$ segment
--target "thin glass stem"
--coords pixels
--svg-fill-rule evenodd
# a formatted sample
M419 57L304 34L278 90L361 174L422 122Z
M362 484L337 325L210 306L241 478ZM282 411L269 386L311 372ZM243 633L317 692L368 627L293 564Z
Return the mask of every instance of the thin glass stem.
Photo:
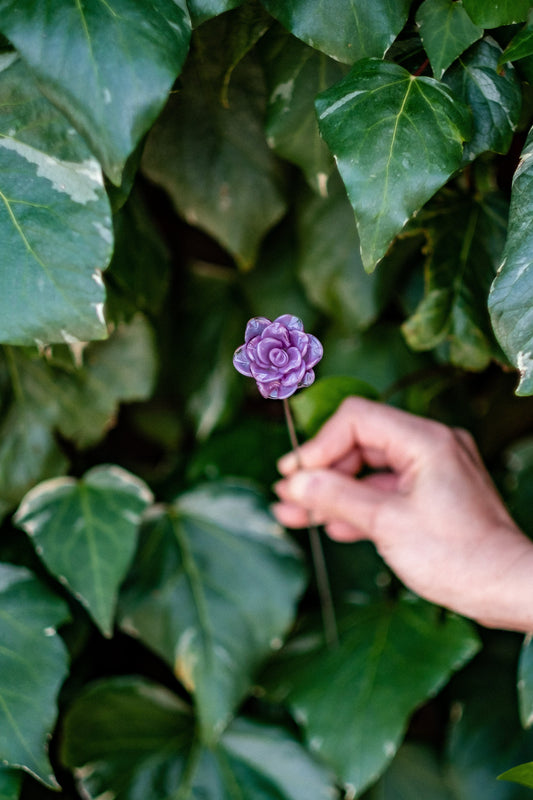
M318 527L314 522L309 512L308 517L308 526L312 556L320 602L326 642L330 648L338 645L338 633L334 607L328 573ZM300 450L293 419L288 400L284 398L283 403L286 422L292 449L295 454L299 468L303 467L301 459Z

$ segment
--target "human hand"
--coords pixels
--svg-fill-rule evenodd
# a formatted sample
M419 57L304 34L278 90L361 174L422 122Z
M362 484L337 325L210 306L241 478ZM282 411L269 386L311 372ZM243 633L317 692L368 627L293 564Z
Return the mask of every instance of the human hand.
M274 487L281 501L273 506L277 519L288 527L307 527L310 515L315 523L324 525L332 540L351 542L365 538L374 542L380 554L405 585L421 596L489 626L526 632L533 631L533 543L518 529L505 508L468 433L366 399L353 397L346 400L313 439L300 447L301 466L295 453L286 454L277 464L284 478ZM376 470L363 477L356 477L365 466Z

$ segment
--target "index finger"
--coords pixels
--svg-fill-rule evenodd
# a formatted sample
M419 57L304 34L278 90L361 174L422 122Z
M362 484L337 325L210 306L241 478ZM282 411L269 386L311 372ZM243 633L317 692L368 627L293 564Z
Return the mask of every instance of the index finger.
M350 455L358 454L361 463L368 463L364 453L372 453L372 465L390 468L401 472L426 454L439 430L445 428L440 424L384 404L358 397L350 397L345 400L314 437L299 448L299 457L294 453L287 454L278 461L278 467L281 473L287 475L302 466L311 469L331 466Z

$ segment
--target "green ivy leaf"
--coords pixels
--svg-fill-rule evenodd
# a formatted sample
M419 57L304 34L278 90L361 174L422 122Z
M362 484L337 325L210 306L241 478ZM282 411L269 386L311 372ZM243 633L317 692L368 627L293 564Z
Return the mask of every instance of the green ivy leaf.
M489 308L495 333L508 357L520 372L520 381L516 394L524 395L533 394L533 311L529 299L533 293L533 228L532 221L533 173L533 128L529 134L521 156L521 160L513 178L507 242L502 263L492 286L489 298Z
M308 437L314 436L327 419L335 412L343 400L352 395L356 395L372 399L378 399L377 392L370 385L359 379L348 376L330 376L318 380L310 387L306 391L292 397L290 403L298 427L303 430Z
M0 760L5 766L19 767L34 775L48 785L57 786L48 758L48 740L53 730L57 714L56 698L67 671L67 652L55 628L69 616L66 604L47 589L25 568L0 563L0 640L2 644L0 651Z
M84 796L94 798L113 794L123 800L134 800L139 797L178 797L182 800L192 800L197 797L213 800L238 796L244 800L257 800L261 797L283 800L320 800L331 792L332 780L326 769L315 763L299 742L282 728L241 719L235 721L212 749L203 748L194 738L194 721L190 709L167 689L135 678L116 678L95 684L84 691L67 713L62 742L62 760L74 771Z
M72 4L71 0L47 0L36 4L30 0L0 0L0 28L19 51L34 73L44 94L61 110L84 137L113 183L120 184L125 162L157 116L166 101L168 93L183 64L189 47L190 23L184 0L108 0L104 3Z
M332 156L319 134L314 105L315 96L345 75L345 69L336 62L285 33L270 38L263 52L268 90L268 98L265 128L268 143L278 155L301 168L309 184L314 190L323 195L327 194L327 180L334 166Z
M414 313L402 327L408 343L414 350L428 350L446 342L451 363L467 369L481 370L488 366L491 359L500 353L494 340L486 304L486 299L505 245L507 201L499 195L485 197L481 202L452 202L451 206L438 208L428 227L429 253L425 268L426 280L426 292Z
M371 3L361 0L294 0L290 3L280 0L261 0L264 7L286 27L291 33L313 47L322 51L336 60L347 63L353 63L362 58L383 56L402 29L408 17L410 0L375 0Z
M328 183L327 196L321 197L309 191L303 193L296 209L299 246L297 257L297 270L308 297L314 305L336 320L340 330L347 332L368 328L377 318L380 308L380 287L381 279L379 274L367 275L362 264L356 223L344 186L335 174Z
M119 585L124 578L136 547L142 512L153 499L149 488L137 477L116 466L93 467L80 480L64 477L41 483L29 492L23 500L14 518L15 524L30 536L36 551L52 574L71 591L83 605L106 636L111 636Z
M533 762L529 762L524 764L514 767L498 776L498 780L504 780L520 784L528 787L533 788Z
M286 647L265 674L266 685L276 700L285 702L303 728L309 745L334 769L352 796L357 796L381 774L396 752L406 728L409 716L420 703L437 693L450 676L476 653L479 644L470 626L461 618L451 617L439 620L440 610L422 601L407 598L394 605L376 604L355 608L339 618L340 645L336 650L325 651L319 638L304 634Z
M416 19L424 47L428 55L435 77L440 79L445 71L459 55L483 35L483 29L474 24L464 8L462 0L425 0L417 11Z
M355 64L348 76L318 97L316 101L320 130L335 157L355 213L359 231L363 264L366 270L372 271L409 219L448 179L461 163L463 142L471 132L468 109L454 99L449 89L433 79L413 76L397 64L366 59Z
M498 2L486 2L486 0L463 0L465 8L474 23L484 28L492 28L517 23L526 20L530 6L530 0L498 0Z
M224 82L228 66L225 48L232 27L227 21L218 20L196 33L196 58L189 59L180 92L173 95L148 138L143 161L144 172L168 192L178 212L190 223L206 231L234 256L242 267L250 267L255 260L261 240L269 229L283 216L286 206L283 177L280 166L267 145L263 129L265 91L262 72L250 56L233 70L229 87ZM222 94L227 95L226 103L222 102Z
M60 113L41 95L24 65L13 53L0 54L0 149L2 164L0 180L0 238L3 244L2 292L0 296L0 341L21 345L106 338L107 331L103 315L104 285L100 276L111 255L112 234L110 211L100 167L83 142Z
M519 663L518 672L518 690L519 708L521 723L524 728L530 728L533 724L533 646L531 637L526 637L522 646Z
M498 67L500 69L509 62L518 60L533 55L533 8L529 11L527 23L516 35L507 46L499 58Z
M522 99L520 82L512 65L507 63L504 72L499 71L498 64L502 49L494 40L487 38L474 46L453 65L443 78L456 97L472 109L473 129L471 137L465 146L464 161L471 161L481 153L488 151L507 153L520 118Z
M21 773L0 767L0 800L18 800L20 794L21 782Z
M211 18L242 5L245 0L187 0L187 3L192 22L194 28Z
M162 656L195 699L204 741L213 742L226 726L236 707L249 690L256 667L281 641L293 619L297 599L303 588L302 566L292 545L280 536L280 529L266 512L258 494L248 489L213 483L181 496L166 512L162 510L146 524L132 572L125 586L120 607L122 627Z

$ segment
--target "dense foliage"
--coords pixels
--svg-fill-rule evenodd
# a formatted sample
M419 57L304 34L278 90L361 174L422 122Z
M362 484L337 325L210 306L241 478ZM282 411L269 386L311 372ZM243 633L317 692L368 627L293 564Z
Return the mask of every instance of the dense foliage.
M362 393L471 429L518 522L532 535L533 460L533 253L533 9L520 0L0 0L0 239L2 246L0 309L0 800L85 797L106 800L301 800L363 796L369 800L504 800L529 797L532 771L526 764L500 782L497 775L533 758L533 646L514 634L482 630L405 592L368 543L341 546L323 541L341 638L337 647L325 644L306 533L282 533L267 509L276 457L289 448L280 402L260 399L254 384L234 371L231 360L249 317L297 314L325 345L317 383L291 400L301 436L311 435L347 393Z

